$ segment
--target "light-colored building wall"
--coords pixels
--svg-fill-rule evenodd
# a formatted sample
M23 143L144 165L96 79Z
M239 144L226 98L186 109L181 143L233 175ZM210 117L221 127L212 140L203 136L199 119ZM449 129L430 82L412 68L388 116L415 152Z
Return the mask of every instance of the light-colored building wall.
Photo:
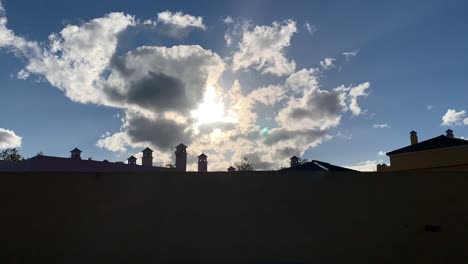
M392 171L415 170L453 171L468 171L468 146L459 146L457 147L452 147L430 150L421 151L397 154L390 155L390 160L391 166L384 167L380 166L376 167L378 171Z

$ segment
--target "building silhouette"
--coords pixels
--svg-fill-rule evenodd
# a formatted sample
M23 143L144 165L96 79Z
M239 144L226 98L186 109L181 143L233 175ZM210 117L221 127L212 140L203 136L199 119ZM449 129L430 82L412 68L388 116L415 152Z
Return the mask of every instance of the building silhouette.
M207 157L203 152L202 154L198 156L198 172L207 172L207 168L208 164Z
M157 167L152 166L152 149L146 148L143 152L142 166L137 165L137 160L133 155L127 159L128 164L121 162L109 162L108 160L98 161L90 159L82 159L81 156L82 151L76 148L69 152L71 153L70 158L40 155L21 161L8 161L0 160L0 171L16 171L39 172L120 172L137 172L176 171L173 168Z
M387 153L386 154L390 159L390 166L383 164L377 165L377 171L381 172L392 171L408 171L412 170L427 171L464 171L468 170L468 141L454 136L453 130L448 129L445 135L441 135L424 141L419 142L418 139L417 132L413 131L410 132L410 145Z
M147 147L142 151L143 153L142 162L142 166L147 167L152 167L153 165L153 155L152 157L153 150Z
M312 161L299 164L299 158L295 156L294 156L290 158L291 163L289 168L284 168L280 170L285 171L304 171L325 172L357 172L354 170L338 166L325 162L316 160L312 160Z
M186 153L187 146L182 143L177 146L176 147L175 155L176 157L176 164L175 166L177 171L181 171L184 172L186 171L187 159L187 151Z

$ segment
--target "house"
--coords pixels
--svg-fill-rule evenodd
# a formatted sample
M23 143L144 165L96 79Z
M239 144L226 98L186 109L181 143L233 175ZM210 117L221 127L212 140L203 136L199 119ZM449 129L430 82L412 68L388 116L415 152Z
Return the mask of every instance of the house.
M290 158L290 167L281 169L283 172L283 170L292 171L301 171L322 172L357 172L354 170L350 169L330 164L330 163L325 162L317 160L314 160L300 164L299 159L298 157L294 156Z
M410 132L410 145L387 153L386 154L390 159L390 166L383 164L377 165L377 171L381 172L390 171L408 171L412 170L419 171L468 171L468 141L454 136L453 130L448 129L445 135L441 135L424 141L419 142L417 132L413 131Z
M142 172L165 171L176 171L172 168L154 167L152 163L152 149L147 148L143 151L142 166L136 164L137 159L133 156L128 158L128 164L121 162L98 161L90 159L84 160L81 157L81 150L76 148L72 150L69 158L38 155L32 158L22 161L0 161L0 171L12 171L19 172L23 171L32 172L30 171L39 172L121 172Z

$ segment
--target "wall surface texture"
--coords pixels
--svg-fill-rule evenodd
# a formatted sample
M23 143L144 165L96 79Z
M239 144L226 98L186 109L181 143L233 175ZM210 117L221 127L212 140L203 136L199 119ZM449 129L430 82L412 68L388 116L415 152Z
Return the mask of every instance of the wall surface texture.
M0 174L0 263L277 263L468 263L468 173L411 174L385 173L339 173L327 175L317 175L301 172L236 172L232 173L101 174L26 173Z
M462 146L458 147L455 147L413 152L408 153L396 154L390 156L390 160L391 166L386 168L388 170L400 170L423 169L446 170L461 170L468 171L468 146Z

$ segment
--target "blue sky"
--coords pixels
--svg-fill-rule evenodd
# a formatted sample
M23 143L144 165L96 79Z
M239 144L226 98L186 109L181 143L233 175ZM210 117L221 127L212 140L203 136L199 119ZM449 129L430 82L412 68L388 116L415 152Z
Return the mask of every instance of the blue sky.
M347 166L370 165L389 161L378 153L409 145L409 131L417 130L420 140L438 136L451 127L457 137L468 137L467 93L468 81L468 34L467 2L463 1L298 1L292 4L288 1L84 1L4 1L2 5L0 31L0 98L4 115L0 116L0 148L19 147L23 156L30 157L40 151L53 156L66 156L73 147L81 148L84 157L121 161L150 145L155 151L155 164L171 160L171 147L181 142L189 146L189 168L193 168L196 155L204 151L209 157L210 169L223 169L246 155L261 169L274 169L286 165L291 154Z

